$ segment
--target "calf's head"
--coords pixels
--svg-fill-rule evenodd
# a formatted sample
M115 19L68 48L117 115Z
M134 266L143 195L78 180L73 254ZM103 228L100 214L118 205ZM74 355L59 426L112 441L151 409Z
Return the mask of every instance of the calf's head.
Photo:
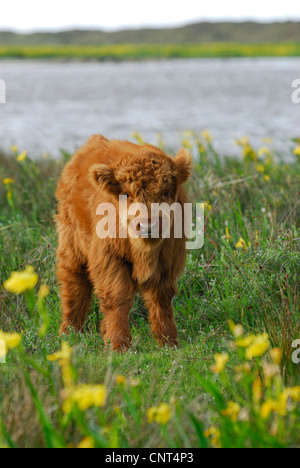
M174 210L167 209L178 201L178 188L189 179L192 168L192 158L188 150L181 148L174 159L169 157L159 150L135 155L126 155L114 168L104 164L97 164L92 166L90 174L92 181L98 190L106 193L118 209L118 218L123 229L128 233L128 237L132 242L149 243L147 244L159 243L163 237L169 237L163 232L166 225L168 229L173 229L174 219Z

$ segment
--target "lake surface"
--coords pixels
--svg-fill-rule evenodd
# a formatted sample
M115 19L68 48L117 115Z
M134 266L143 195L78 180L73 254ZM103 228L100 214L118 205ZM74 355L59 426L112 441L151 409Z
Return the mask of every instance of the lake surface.
M300 77L300 59L200 59L140 62L64 63L41 61L0 61L0 79L5 80L7 89L6 104L0 104L0 148L7 150L13 145L26 150L35 158L45 152L57 157L60 147L72 152L94 133L101 133L110 138L131 139L133 130L142 133L145 139L152 143L157 144L157 134L162 133L165 141L174 148L179 145L182 131L192 129L197 131L209 129L213 135L217 149L224 153L234 153L238 151L234 144L234 139L248 134L259 147L263 137L273 138L275 148L286 151L288 138L300 136L300 106L292 103L292 81Z

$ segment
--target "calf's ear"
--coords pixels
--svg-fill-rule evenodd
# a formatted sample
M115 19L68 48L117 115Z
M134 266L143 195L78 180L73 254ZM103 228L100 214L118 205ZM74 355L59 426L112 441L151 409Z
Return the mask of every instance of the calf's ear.
M118 195L119 193L119 183L115 177L113 169L108 166L104 164L97 164L92 166L89 172L89 177L93 185L99 189L110 193Z
M177 178L179 184L182 184L186 182L189 178L192 172L192 158L191 154L187 149L181 148L178 152L174 160L176 166Z

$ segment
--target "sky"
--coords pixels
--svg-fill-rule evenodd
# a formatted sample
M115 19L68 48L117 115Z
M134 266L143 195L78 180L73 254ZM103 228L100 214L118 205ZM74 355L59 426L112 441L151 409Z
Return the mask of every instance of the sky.
M215 21L224 20L231 20L240 21L246 19L250 19L262 21L283 20L289 19L300 20L300 3L295 0L286 0L282 2L276 2L257 0L239 2L235 0L186 0L182 1L174 0L86 0L82 2L77 0L53 0L49 1L35 0L10 0L1 4L0 30L33 31L71 29L69 28L116 30L128 27L133 28L148 26L154 27L165 26L175 26L205 20Z

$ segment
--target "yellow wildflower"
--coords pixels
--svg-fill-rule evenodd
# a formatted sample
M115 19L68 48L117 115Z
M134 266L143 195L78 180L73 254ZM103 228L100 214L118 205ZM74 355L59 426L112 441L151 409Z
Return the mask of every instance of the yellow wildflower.
M246 359L250 360L256 357L258 357L264 354L268 349L270 345L269 338L268 334L264 333L264 334L256 336L255 337L252 343L249 347L247 347L245 355Z
M231 235L229 234L229 230L227 226L226 225L225 231L225 235L222 236L222 238L228 241L231 239Z
M12 146L11 149L12 152L17 153L18 151L18 147L16 146Z
M212 445L219 449L220 445L220 438L221 434L219 429L215 427L212 426L204 432L204 436L208 438L211 438L211 441Z
M32 266L28 266L23 272L13 272L8 280L4 284L5 289L12 293L19 294L24 293L25 291L34 289L38 281L38 277L36 273L35 275L34 269Z
M260 173L264 173L265 172L265 168L263 164L258 164L255 166L255 170Z
M208 131L210 130L204 130L201 134L204 139L205 139L207 143L211 143L213 139L213 138L210 132Z
M24 161L27 157L27 151L24 151L17 156L17 161L20 162Z
M42 299L47 297L50 293L49 287L45 284L42 284L39 290L38 294L39 298L41 298Z
M294 387L290 387L286 388L283 392L284 396L288 398L293 398L291 399L297 402L300 402L300 386L296 386Z
M226 353L222 353L224 354L217 354L215 355L215 359L216 363L211 368L214 373L219 373L223 371L226 365L226 364L229 360L229 355Z
M243 249L244 250L248 250L247 244L246 243L244 239L240 237L238 243L234 246L237 248Z
M262 156L266 155L270 155L270 149L266 147L262 147L258 152L258 156L262 157Z
M267 181L269 181L271 179L269 175L265 174L264 176L264 180Z
M6 356L8 351L9 350L15 348L20 344L22 337L20 334L14 333L4 333L1 329L0 332L0 341L1 345L0 350L0 359Z
M207 210L210 211L212 210L212 205L207 201L205 202L204 203L204 208L206 212Z
M132 135L132 137L139 143L137 144L144 145L145 142L141 134L137 132L133 132Z
M98 407L104 406L107 398L107 388L103 385L95 385L81 384L72 388L66 392L66 397L63 406L63 411L68 414L72 409L75 403L81 411L85 411L93 406Z
M300 156L300 145L299 145L293 150L293 154L298 155L296 156Z
M274 363L275 364L280 365L282 357L282 352L280 348L272 348L270 351L270 355L272 360Z
M171 417L171 409L169 405L165 403L161 403L158 407L153 407L148 410L148 421L151 423L155 421L160 424L165 426L170 419Z
M70 347L68 343L64 342L63 341L61 350L52 355L50 355L46 358L50 361L70 361L72 352L72 348Z
M221 411L221 414L230 418L232 422L236 422L239 414L241 410L241 408L239 404L235 402L229 400L227 409Z
M255 335L251 334L247 336L247 337L239 339L235 341L235 345L239 347L249 347L253 342L255 338Z
M94 438L90 436L88 436L81 440L77 447L79 449L94 449L95 447Z
M277 407L277 403L273 400L272 399L268 399L262 404L260 410L260 414L262 418L264 420L268 418L272 411L276 411Z
M65 386L65 387L69 388L72 387L73 383L73 377L71 365L70 363L71 359L72 349L69 345L68 343L64 342L62 344L61 350L52 355L48 355L47 359L52 362L55 361L59 361L59 363L62 369L62 373Z
M117 375L116 378L116 383L119 385L125 385L126 383L126 379L125 377L121 375Z
M184 138L181 142L183 146L187 149L190 149L188 150L192 149L192 145L191 141L187 138Z
M236 338L238 338L242 337L244 333L243 326L241 325L235 325L235 322L234 324L233 320L229 320L228 324L231 332Z
M15 181L13 179L9 178L5 178L3 181L4 185L9 185L14 183Z

